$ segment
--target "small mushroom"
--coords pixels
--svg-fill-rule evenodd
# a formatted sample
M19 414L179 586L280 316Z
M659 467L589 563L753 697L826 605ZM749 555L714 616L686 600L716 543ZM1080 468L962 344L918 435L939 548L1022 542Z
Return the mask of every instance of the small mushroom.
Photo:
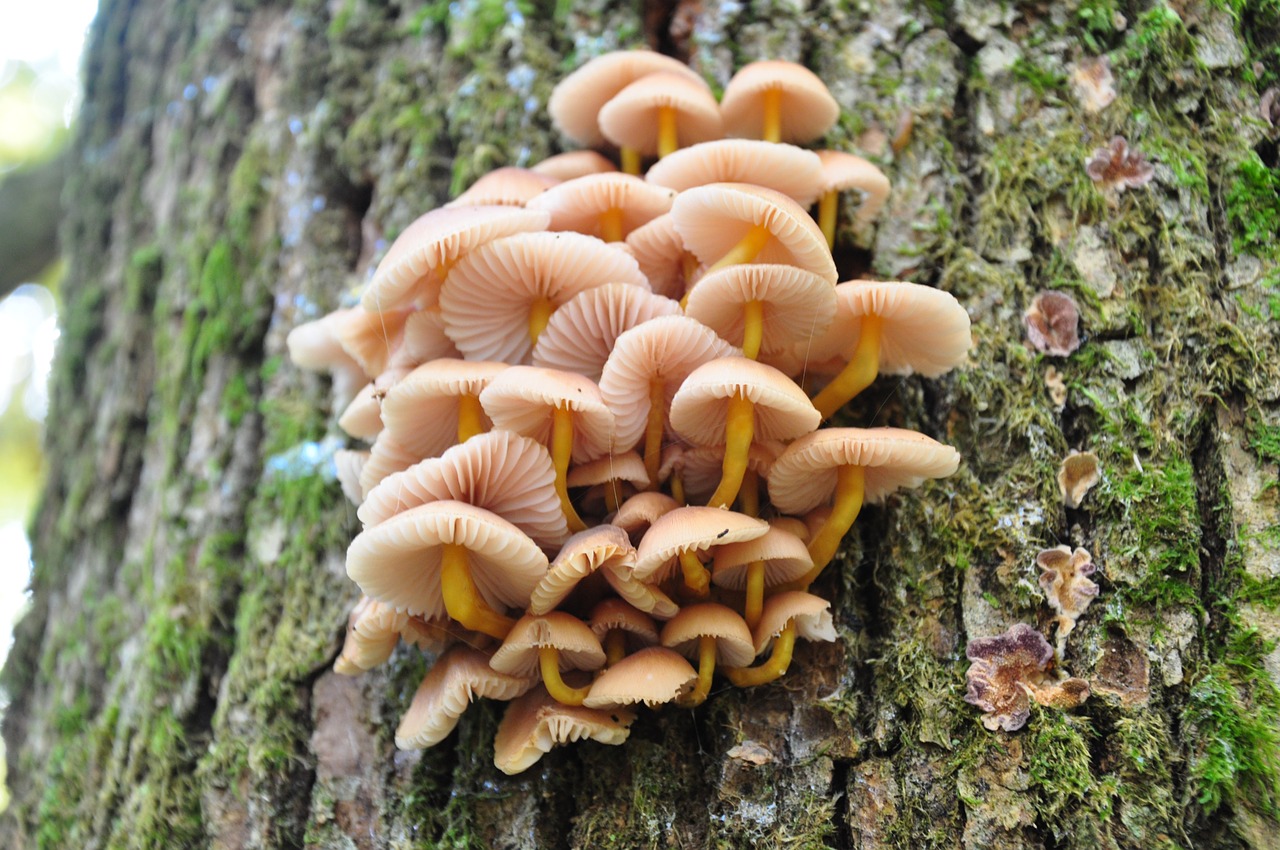
M605 599L594 607L589 618L590 627L606 651L606 668L616 664L629 654L659 643L660 637L653 619L646 613L619 599ZM673 607L668 616L673 616L677 612Z
M965 651L971 665L966 674L968 689L964 700L983 709L982 725L990 730L1016 731L1024 726L1030 714L1030 699L1057 707L1074 707L1082 704L1089 694L1088 684L1079 679L1058 680L1049 673L1054 660L1054 650L1040 632L1027 624L1017 623L1002 635L971 640Z
M784 194L803 206L809 206L821 194L822 164L817 154L792 145L742 139L725 139L697 144L672 154L650 168L645 176L646 181L681 192L713 183L747 183L761 186Z
M797 637L812 641L835 641L838 637L829 611L830 603L814 595L800 591L787 591L771 597L766 601L759 623L754 632L755 655L760 656L772 645L772 651L767 661L754 667L726 668L725 673L733 684L739 687L752 687L774 681L785 674L791 662Z
M723 134L719 106L705 82L674 73L656 73L640 78L615 95L599 112L598 120L602 133L622 150L632 150L641 155L665 157L677 151L679 147L720 138Z
M1121 193L1130 188L1138 188L1150 182L1154 175L1154 168L1141 153L1131 148L1125 138L1117 135L1112 138L1107 146L1095 149L1085 168L1087 175L1104 190Z
M711 554L716 547L762 536L768 531L768 525L760 520L730 511L707 507L684 507L669 512L654 522L641 541L637 551L637 563L634 574L637 579L656 584L673 574L678 567L682 572L685 585L697 595L705 596L710 586L710 576L699 557L704 553Z
M515 775L526 770L557 745L589 739L608 745L620 745L627 740L630 725L635 719L634 711L620 707L609 710L566 705L553 699L544 687L536 687L509 704L498 727L494 743L494 765L506 774Z
M769 587L777 587L802 578L813 568L813 562L804 542L793 534L779 528L771 521L769 532L754 540L718 547L715 557L712 581L716 586L745 591L744 618L748 627L754 629L761 619L765 590Z
M634 176L618 173L590 175L564 182L528 202L527 208L546 211L551 217L548 227L552 231L570 231L599 238L608 243L622 242L632 231L669 212L675 193L671 190L648 183Z
M546 158L529 169L540 174L564 181L591 174L612 172L617 170L614 164L602 155L590 150L581 150L562 153Z
M524 207L531 200L547 190L559 184L560 180L525 168L505 167L489 172L482 176L465 191L452 201L443 206L447 209L458 207L499 206Z
M1066 357L1075 351L1080 346L1079 329L1079 312L1073 299L1065 293L1053 290L1047 290L1037 294L1024 314L1024 319L1028 340L1035 349L1053 356Z
M1083 453L1073 450L1062 461L1057 477L1057 481L1065 504L1069 508L1079 508L1086 495L1101 479L1101 472L1097 456L1091 452Z
M668 703L691 691L697 679L697 673L683 656L665 647L656 646L646 648L627 656L609 668L596 679L583 703L589 708L614 708L643 703L651 707Z
M554 699L567 705L581 705L589 687L570 687L561 676L561 669L596 670L604 665L605 654L597 638L586 624L569 614L557 610L541 615L528 614L517 621L490 660L490 665L497 671L521 678L531 677L540 672L543 684Z
M1058 630L1057 635L1060 647L1079 619L1099 592L1099 586L1089 578L1096 570L1089 552L1082 548L1071 549L1064 545L1041 551L1036 558L1036 563L1042 572L1038 580L1051 607L1058 613L1057 624Z
M661 635L661 644L698 661L698 677L696 687L678 701L683 707L695 707L703 703L709 694L716 664L728 667L741 667L750 664L755 655L751 632L741 617L731 609L715 603L702 603L685 607L664 626Z
M532 358L534 366L575 372L599 383L602 372L619 336L629 330L657 317L681 315L679 302L636 286L611 283L581 292L554 313L533 351Z
M386 433L398 443L423 458L436 457L455 444L461 444L493 426L479 402L479 395L491 381L509 367L506 363L470 360L442 359L428 362L416 368L386 391L381 407L381 417Z
M770 142L784 141L799 144L811 142L826 133L839 117L840 108L821 79L809 69L794 63L782 61L757 61L744 66L735 74L726 87L721 103L726 135L760 138Z
M395 737L396 746L404 751L428 748L444 740L455 727L459 718L474 699L480 697L501 700L511 700L528 691L537 680L506 675L493 670L485 653L464 645L456 645L442 654L420 684L407 711L396 730Z
M838 151L825 150L817 152L822 164L823 175L819 205L818 222L829 247L834 247L837 224L839 194L844 191L855 190L861 193L862 199L856 214L856 221L862 224L870 223L886 203L890 190L890 182L881 170L862 157Z
M685 314L714 329L722 339L742 348L744 357L769 363L769 355L785 351L797 344L806 342L826 331L836 308L835 289L822 277L791 266L760 263L732 266L708 273L688 292Z

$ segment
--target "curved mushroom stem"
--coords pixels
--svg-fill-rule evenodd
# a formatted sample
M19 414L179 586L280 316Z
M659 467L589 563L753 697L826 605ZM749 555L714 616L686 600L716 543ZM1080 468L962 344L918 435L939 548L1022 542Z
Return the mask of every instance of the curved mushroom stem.
M838 193L835 189L822 194L819 202L818 221L819 226L827 240L829 249L834 247L838 210Z
M612 207L602 212L599 216L602 238L606 242L620 242L624 240L623 225L623 214L620 208Z
M610 667L622 660L626 654L626 639L624 630L619 628L610 628L606 634L603 647L606 654L605 668Z
M659 159L678 150L677 112L673 107L661 106L658 111L658 153Z
M759 516L759 480L758 473L749 466L744 473L743 481L738 497L740 512L753 518Z
M673 471L669 480L671 487L671 496L677 503L677 505L682 507L687 505L683 484L682 471L678 468Z
M763 249L772 235L768 229L761 225L754 225L742 239L708 269L708 273L722 269L732 265L749 263L755 259Z
M665 397L665 384L662 380L650 379L650 406L646 425L644 457L646 472L650 480L650 489L658 489L665 421L666 402Z
M463 394L458 401L457 443L462 444L472 437L484 433L483 416L483 411L477 396L472 394Z
M586 526L578 515L569 498L566 481L568 468L571 457L574 434L572 415L571 411L558 406L553 412L552 432L551 436L553 465L555 470L555 487L569 530L573 533L585 530Z
M775 640L771 656L767 662L758 666L749 668L726 668L722 671L736 687L750 687L771 682L781 677L787 671L792 658L795 642L795 628L794 619L789 621Z
M625 482L619 479L610 479L603 484L604 490L604 499L607 512L612 513L617 512L623 499L622 489Z
M531 305L529 317L529 334L532 345L536 345L541 334L545 329L557 306L549 299L544 297L537 300Z
M824 419L830 418L833 414L873 382L878 373L882 322L880 317L866 314L862 317L859 341L854 353L846 367L813 399L813 403Z
M559 668L559 652L555 647L539 647L539 657L540 669L544 685L552 698L565 705L578 706L582 704L590 688L586 686L579 688L570 687L562 679Z
M753 561L748 565L745 589L744 618L750 630L754 630L760 619L762 614L766 572L764 561Z
M763 140L776 143L781 141L781 113L782 93L781 89L771 89L763 92L764 106L763 129Z
M722 467L722 480L708 502L708 506L728 508L732 505L741 487L746 470L750 447L754 436L754 404L737 393L729 398L725 429L725 452Z
M710 575L695 553L689 550L683 550L678 557L683 573L684 583L697 597L704 597L709 593Z
M865 480L864 467L847 465L838 468L836 493L831 513L823 525L809 542L808 549L814 563L813 567L799 582L801 589L807 589L836 554L845 535L853 525L860 511L864 498Z
M703 703L709 694L713 679L716 662L716 642L714 637L699 636L699 661L697 682L694 690L676 701L680 706L690 708L695 707Z
M624 173L635 176L640 175L642 164L640 152L638 150L623 146L620 152L620 159L621 169Z
M441 587L446 610L450 617L466 628L503 640L514 624L514 620L492 610L479 593L471 576L466 547L459 544L444 544L441 565Z
M744 323L743 356L749 359L757 361L762 341L763 327L763 306L761 302L756 300L749 300L744 306Z

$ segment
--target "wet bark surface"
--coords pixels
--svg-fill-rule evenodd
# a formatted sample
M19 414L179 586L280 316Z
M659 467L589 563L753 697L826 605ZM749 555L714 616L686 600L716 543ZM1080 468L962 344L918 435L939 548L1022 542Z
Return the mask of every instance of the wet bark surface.
M35 530L34 598L4 674L11 807L0 822L0 844L12 847L763 847L1274 848L1280 747L1280 544L1276 225L1280 220L1276 135L1258 105L1279 70L1280 11L1274 3L985 2L556 4L481 0L383 5L354 0L265 4L107 0L93 29L63 234L70 267L47 442L51 469ZM957 295L974 321L972 364L941 380L882 378L839 418L846 424L914 427L959 448L961 472L866 511L818 590L834 599L840 642L802 648L783 682L641 717L625 746L583 745L554 752L523 776L504 777L490 761L498 707L476 705L448 740L426 753L397 753L391 734L428 661L402 650L386 668L352 680L329 673L356 589L344 574L344 551L358 524L332 478L328 460L343 443L329 382L295 370L282 355L287 330L351 299L392 236L496 165L533 163L560 147L543 109L553 83L587 57L644 42L688 60L716 87L756 57L800 60L825 79L845 112L826 144L872 157L893 179L893 196L876 229L841 233L840 272L934 284ZM1024 622L1052 631L1034 557L1058 543L1091 551L1102 591L1066 641L1063 668L1089 681L1094 694L1078 712L1036 709L1021 732L988 732L965 701L965 643ZM1022 312L1045 289L1067 291L1081 307L1082 346L1069 358L1045 357L1027 343ZM1122 193L1102 191L1084 165L1116 133L1156 164L1153 182ZM1096 453L1103 477L1078 508L1065 508L1055 475L1069 449ZM1108 56L1117 98L1090 113L1072 76L1086 58Z

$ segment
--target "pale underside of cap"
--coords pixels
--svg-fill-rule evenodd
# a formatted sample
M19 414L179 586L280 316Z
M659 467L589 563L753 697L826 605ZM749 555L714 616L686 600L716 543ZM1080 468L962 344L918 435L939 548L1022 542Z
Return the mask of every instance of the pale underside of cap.
M706 446L723 445L729 399L736 395L751 401L754 406L755 436L758 440L791 440L817 429L822 417L801 389L783 373L764 364L741 357L731 357L711 361L690 373L673 399L670 410L671 425L680 436L696 445Z
M718 665L737 667L749 665L755 656L751 632L742 616L726 606L714 603L702 603L687 606L664 626L661 635L662 645L675 650L691 660L698 660L701 637L710 637L716 640L716 661Z
M506 774L514 775L525 771L556 746L588 739L607 745L620 745L628 738L630 725L636 717L632 709L618 708L609 710L565 705L554 700L541 685L510 703L498 727L494 744L494 765Z
M765 111L763 93L769 90L782 91L781 120L781 141L803 144L813 141L827 132L838 120L840 108L821 79L811 71L798 64L781 61L758 61L745 66L737 72L726 87L720 104L726 135L759 138L763 136Z
M833 622L828 601L803 591L787 591L767 598L753 636L757 656L763 654L790 621L795 620L797 638L817 642L831 642L838 638Z
M463 646L455 646L443 654L427 674L414 695L413 700L396 731L396 747L406 750L422 749L435 745L446 738L471 702L477 697L505 700L514 699L529 690L537 680L518 678L499 673L491 668L485 653Z
M820 196L823 176L821 161L816 153L791 145L744 139L725 139L697 144L672 153L650 167L645 176L647 181L679 192L714 183L745 183L761 186L780 192L806 208Z
M554 411L558 408L568 409L573 415L573 440L572 457L575 463L585 463L608 453L614 437L614 416L604 402L596 384L585 377L571 373L526 366L510 367L481 394L481 403L496 427L511 430L549 446L552 433Z
M619 335L656 317L682 314L678 302L638 287L622 284L607 284L580 293L553 314L533 351L532 360L535 366L579 373L597 382Z
M435 307L415 311L409 314L399 343L389 359L389 368L411 369L430 361L445 358L461 358L460 354L445 332L443 318L439 309Z
M638 489L647 488L650 484L643 460L638 453L632 451L606 455L596 460L574 467L567 476L567 485L572 488L579 487L587 487L614 482L626 482Z
M392 474L407 469L422 459L418 453L402 446L384 430L379 434L372 447L369 457L361 470L359 481L363 497L367 498L369 494L383 479Z
M559 670L597 670L605 664L605 654L599 641L587 625L566 612L551 611L541 615L527 614L518 620L490 661L490 666L501 672L523 677L539 675L540 648L553 648L557 650Z
M360 369L359 365L343 348L338 338L338 331L356 310L350 309L338 309L320 318L294 327L287 336L286 343L292 362L301 369L312 371L338 371L346 369Z
M381 408L381 417L386 430L396 442L423 458L438 456L457 442L459 399L465 395L477 397L492 380L509 367L500 362L441 359L421 365L398 382L387 392ZM482 416L481 425L487 430L493 424Z
M552 610L570 595L579 582L601 569L620 569L628 574L635 564L635 550L625 532L613 526L603 525L591 528L570 537L552 563L546 575L541 579L531 595L530 612L534 614L544 614Z
M835 288L823 278L795 267L766 264L732 265L700 278L690 292L686 306L686 314L713 329L722 338L738 347L742 346L745 329L745 306L753 300L761 305L763 326L760 352L766 354L786 350L821 336L830 324L836 307Z
M630 705L642 702L652 707L670 702L690 691L697 677L696 671L682 655L663 647L649 647L626 657L599 676L584 701L586 707L599 708Z
M400 633L410 619L408 614L400 612L366 596L361 598L350 614L347 631L341 652L334 665L334 671L341 675L356 675L384 663L391 655L400 639Z
M343 449L335 452L334 457L335 473L343 493L353 505L359 506L363 501L364 495L359 483L362 470L369 459L370 451L352 450Z
M637 564L634 574L637 579L655 584L660 582L677 567L679 554L686 551L704 552L718 546L763 536L769 527L764 521L735 512L716 508L694 506L675 509L659 518L646 533L637 550Z
M610 520L612 524L624 530L633 542L638 542L640 537L659 517L681 506L672 497L660 492L645 492L639 493L625 501Z
M753 562L763 562L765 570L764 585L769 587L799 579L812 568L813 562L803 541L791 533L776 527L771 523L768 534L754 540L722 546L716 550L712 580L715 585L733 590L742 590L746 587L748 569Z
M724 137L719 107L714 97L701 80L695 82L683 75L660 73L645 76L628 85L603 106L598 115L599 126L604 136L615 145L632 149L647 157L659 154L660 110L665 109L674 110L678 144L683 147Z
M632 251L653 292L677 300L683 297L686 290L685 253L683 243L673 221L669 213L655 218L643 226L631 231L624 242Z
M621 213L621 231L624 236L670 210L675 194L672 190L650 184L632 175L615 172L590 175L561 183L529 202L528 208L546 211L551 217L548 229L552 231L571 231L600 238L604 236L601 218L604 213L614 209Z
M714 493L723 476L724 446L685 447L679 461L681 480L684 487L686 500L690 502L703 502ZM748 470L755 473L761 482L767 480L772 464L785 446L779 442L753 442L748 452L747 465Z
M377 313L357 308L346 312L345 318L337 328L336 336L343 349L357 362L370 379L380 375L387 369L394 351L400 346L407 321L412 312L404 308Z
M632 651L648 646L653 646L659 644L659 633L652 617L647 613L620 599L605 599L595 606L590 614L589 623L593 633L603 642L610 630L621 630L630 636L628 646L632 647Z
M565 181L595 173L606 173L618 170L616 166L609 160L597 152L588 150L566 152L549 157L531 167L531 171Z
M361 439L374 440L383 428L381 413L382 401L389 389L410 371L402 368L391 368L363 387L343 412L338 421L339 426L349 435Z

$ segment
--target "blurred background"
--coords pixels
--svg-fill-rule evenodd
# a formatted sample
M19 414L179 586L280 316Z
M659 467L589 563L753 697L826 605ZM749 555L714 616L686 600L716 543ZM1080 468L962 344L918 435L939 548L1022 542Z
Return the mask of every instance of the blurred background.
M56 230L64 157L80 95L79 62L86 32L97 7L97 0L0 0L0 115L0 665L10 651L13 623L24 607L31 565L26 531L38 497L42 465L40 445L48 398L46 384L58 334L58 289L63 266L57 259ZM4 762L0 759L0 810L7 803L3 782Z

